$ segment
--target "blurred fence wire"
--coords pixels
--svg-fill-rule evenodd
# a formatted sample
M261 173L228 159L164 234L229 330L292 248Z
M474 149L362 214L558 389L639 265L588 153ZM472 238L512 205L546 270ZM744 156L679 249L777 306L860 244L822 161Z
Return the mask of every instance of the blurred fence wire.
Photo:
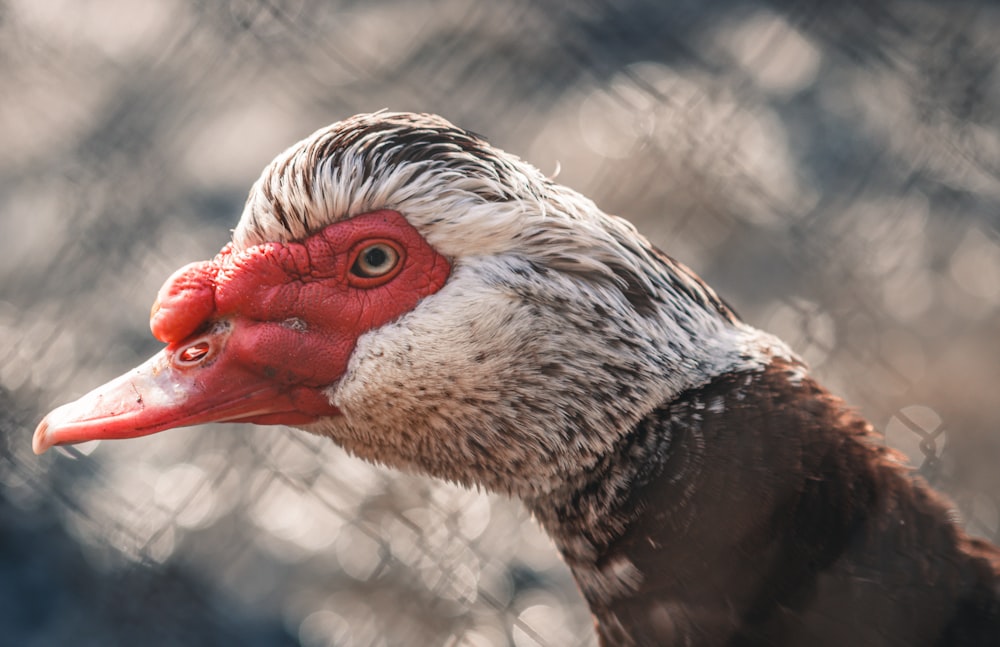
M702 274L748 321L783 337L805 356L823 381L862 410L930 481L950 495L971 532L997 541L1000 493L1000 195L1000 8L987 0L870 2L623 0L469 2L465 0L376 1L8 0L0 3L0 453L0 636L15 645L464 645L595 645L587 612L555 550L517 503L362 464L321 439L278 428L224 427L179 430L141 440L61 449L37 459L30 452L30 432L45 411L128 369L156 350L145 319L158 286L177 266L212 256L226 241L251 183L273 155L317 128L352 114L386 108L438 113L528 160L633 222L657 244Z

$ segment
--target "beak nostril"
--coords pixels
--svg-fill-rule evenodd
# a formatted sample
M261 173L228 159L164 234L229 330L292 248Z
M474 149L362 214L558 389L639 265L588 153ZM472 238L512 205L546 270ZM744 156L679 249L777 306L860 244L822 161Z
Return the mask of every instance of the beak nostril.
M208 341L200 341L181 350L177 355L178 361L183 364L192 364L200 362L208 355L211 347Z

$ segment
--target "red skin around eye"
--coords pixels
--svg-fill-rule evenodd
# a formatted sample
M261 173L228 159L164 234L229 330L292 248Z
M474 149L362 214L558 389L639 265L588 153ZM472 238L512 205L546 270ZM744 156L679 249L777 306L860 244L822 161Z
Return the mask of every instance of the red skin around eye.
M230 257L216 281L216 317L234 316L244 320L253 331L230 340L246 363L279 369L278 379L316 385L329 385L343 374L358 336L397 318L442 286L451 268L445 259L434 251L400 214L390 211L380 211L332 225L301 243L262 245ZM398 270L377 278L354 277L350 272L360 248L382 240L393 241L400 252ZM304 330L291 329L286 321L294 318L304 323Z
M52 412L36 429L35 449L40 452L53 445L102 438L122 438L148 434L173 427L212 421L248 421L266 424L302 424L340 413L330 403L325 390L342 377L360 335L409 313L423 299L441 288L449 276L450 266L399 213L385 209L334 223L300 242L262 244L237 253L228 245L212 260L188 265L171 276L161 289L151 312L151 330L167 347L143 365L74 402ZM389 244L399 255L396 267L379 277L356 276L350 271L360 252L373 243Z

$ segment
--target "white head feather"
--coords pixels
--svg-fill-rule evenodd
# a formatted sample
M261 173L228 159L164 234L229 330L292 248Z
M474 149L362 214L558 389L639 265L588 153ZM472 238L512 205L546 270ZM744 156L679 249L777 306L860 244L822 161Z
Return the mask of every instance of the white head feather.
M368 459L534 499L575 483L643 417L660 404L727 371L763 369L775 356L793 357L783 342L741 323L715 294L685 267L661 254L626 221L603 213L590 199L545 178L536 168L435 116L386 113L356 116L319 131L278 156L254 186L233 240L237 249L269 241L299 240L331 223L382 208L400 211L436 250L452 261L452 272L443 288L395 321L360 337L345 375L327 391L344 416L317 422L307 429L333 437L348 450Z

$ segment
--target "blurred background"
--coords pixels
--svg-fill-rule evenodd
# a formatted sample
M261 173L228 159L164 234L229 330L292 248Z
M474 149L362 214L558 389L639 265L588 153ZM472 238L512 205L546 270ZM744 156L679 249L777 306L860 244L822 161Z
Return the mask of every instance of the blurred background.
M205 3L183 0L0 0L0 636L5 644L33 647L60 645L461 646L595 645L588 613L556 551L517 503L366 465L321 440L284 429L223 426L179 430L144 439L30 453L30 433L46 411L129 369L159 348L146 327L149 307L162 281L183 263L209 258L226 242L251 184L273 155L319 127L355 113L382 109L436 112L521 156L639 226L658 245L702 274L748 321L783 337L807 358L820 379L863 411L930 481L953 497L961 521L974 534L998 540L1000 426L1000 9L988 0L900 1L473 0L233 0Z

